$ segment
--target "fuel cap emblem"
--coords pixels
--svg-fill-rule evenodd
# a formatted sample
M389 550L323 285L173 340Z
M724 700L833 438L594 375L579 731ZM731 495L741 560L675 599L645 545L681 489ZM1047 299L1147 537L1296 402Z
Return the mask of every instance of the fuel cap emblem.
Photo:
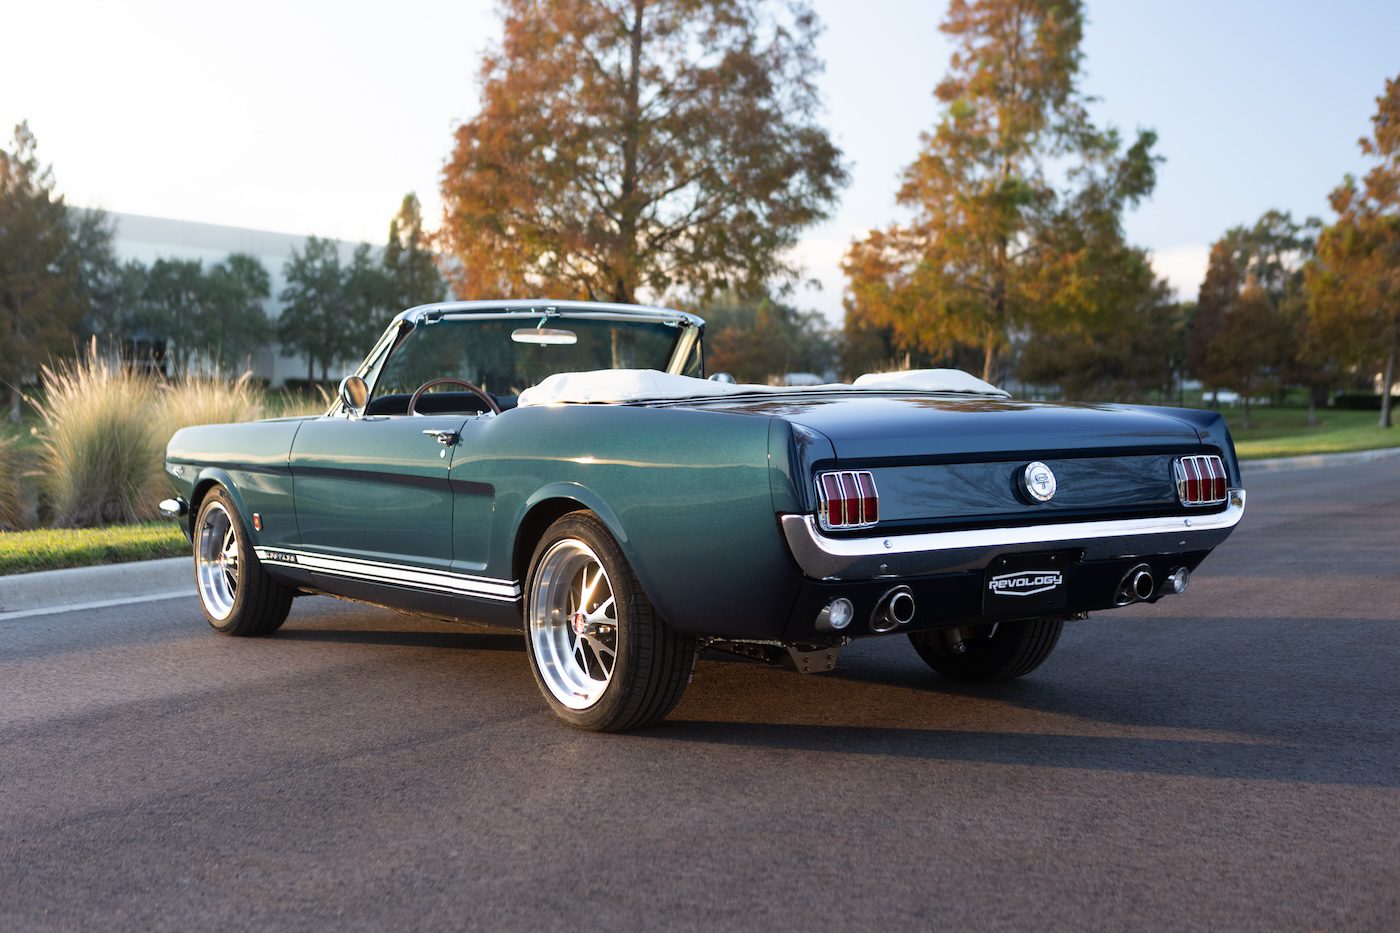
M1036 461L1029 464L1024 468L1021 478L1021 485L1026 494L1035 501L1048 502L1054 497L1057 489L1057 482L1053 471L1043 462Z

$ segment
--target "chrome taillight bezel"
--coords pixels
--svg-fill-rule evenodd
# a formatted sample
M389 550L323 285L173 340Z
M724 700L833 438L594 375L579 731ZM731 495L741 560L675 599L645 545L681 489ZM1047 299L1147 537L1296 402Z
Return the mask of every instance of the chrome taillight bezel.
M821 528L830 531L841 531L874 527L879 522L879 495L872 472L864 469L821 472L816 478L816 487L818 502L818 520ZM838 501L841 507L834 514L833 503ZM853 489L857 495L847 495ZM849 516L853 506L855 515Z
M1193 508L1216 506L1225 503L1228 498L1228 475L1220 455L1209 454L1179 457L1174 462L1173 467L1178 499L1181 505ZM1192 495L1193 487L1197 495Z

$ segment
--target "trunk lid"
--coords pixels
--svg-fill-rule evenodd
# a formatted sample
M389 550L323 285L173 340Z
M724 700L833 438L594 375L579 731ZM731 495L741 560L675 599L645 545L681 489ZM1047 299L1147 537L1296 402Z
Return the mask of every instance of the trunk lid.
M799 499L808 510L817 508L816 474L835 469L871 471L879 491L880 529L895 530L1052 522L1180 512L1172 469L1177 455L1200 451L1203 438L1189 420L1164 411L1113 405L1046 403L993 398L854 393L811 394L707 401L694 407L776 417L814 433L829 442L804 444L793 453L792 476ZM1029 463L1039 461L1050 467L1059 485L1050 501L1035 501L1024 492L1020 480Z

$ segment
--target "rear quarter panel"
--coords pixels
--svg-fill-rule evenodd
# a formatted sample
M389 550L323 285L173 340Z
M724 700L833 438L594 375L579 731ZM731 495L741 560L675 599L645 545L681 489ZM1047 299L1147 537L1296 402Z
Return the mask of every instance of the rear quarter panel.
M453 456L452 477L457 489L456 551L471 568L474 542L489 541L482 569L494 576L525 579L531 550L516 548L516 535L531 510L552 500L569 499L595 511L610 528L655 607L669 623L684 631L755 636L778 633L796 596L798 581L779 530L770 483L769 446L770 417L697 411L604 405L562 405L513 410L480 426Z

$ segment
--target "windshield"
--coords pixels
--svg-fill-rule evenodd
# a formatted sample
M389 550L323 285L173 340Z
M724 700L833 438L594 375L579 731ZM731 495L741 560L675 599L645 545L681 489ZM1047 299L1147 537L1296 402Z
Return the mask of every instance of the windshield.
M545 334L553 336L552 342L527 342L536 322L515 317L510 319L448 318L416 326L395 347L377 378L374 397L412 393L426 381L447 376L471 381L496 397L512 397L554 373L614 369L667 369L684 328L656 322L588 319L563 317L550 317ZM561 331L576 335L571 342L557 342Z

